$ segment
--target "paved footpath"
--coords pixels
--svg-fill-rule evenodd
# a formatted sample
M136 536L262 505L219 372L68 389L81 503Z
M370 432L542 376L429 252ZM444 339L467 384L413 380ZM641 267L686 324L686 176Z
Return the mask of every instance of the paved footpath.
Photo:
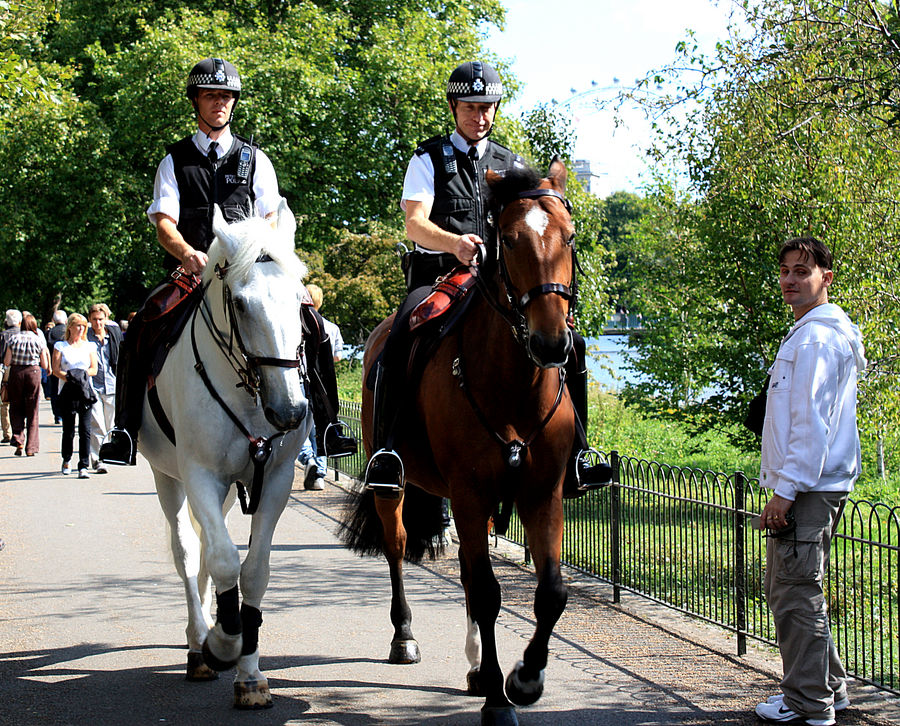
M263 604L262 662L275 698L275 708L259 712L234 712L231 704L231 674L209 684L186 683L183 676L185 611L181 584L170 561L165 526L146 463L81 480L60 475L59 430L43 403L40 453L34 457L14 457L12 447L0 446L0 582L0 724L71 724L96 726L150 724L246 725L297 724L364 726L403 724L478 726L481 701L465 696L464 603L454 556L406 568L407 588L424 662L411 667L386 664L390 636L388 571L382 560L358 558L344 550L333 535L344 492L331 482L324 492L303 492L300 478L276 532L270 589ZM676 724L756 724L751 707L776 689L778 664L770 650L733 658L734 644L714 629L692 623L634 596L615 606L608 587L571 579L570 601L551 643L545 696L535 705L518 710L521 726ZM507 671L520 656L533 631L533 574L510 557L498 557L496 567L505 598L497 629L502 664ZM839 716L838 724L900 724L900 707L865 686L852 686L853 707ZM235 512L230 518L235 542L247 542L248 520Z

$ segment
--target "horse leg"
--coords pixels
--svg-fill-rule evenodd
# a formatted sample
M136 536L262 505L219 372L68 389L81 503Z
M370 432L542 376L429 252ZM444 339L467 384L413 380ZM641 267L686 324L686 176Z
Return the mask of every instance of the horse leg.
M467 694L474 696L484 696L484 691L481 685L480 676L480 669L482 657L482 648L478 623L473 619L468 589L464 587L466 607L466 616L467 626L465 648L465 652L470 668L467 674ZM469 580L467 565L462 548L460 548L459 553L461 580L464 584Z
M375 494L375 509L382 523L384 535L383 546L389 568L392 593L390 615L394 630L388 661L393 664L410 664L419 662L421 658L419 647L412 633L411 627L412 615L405 594L402 566L407 536L402 521L403 493L397 496Z
M488 551L488 543L484 517L478 517L478 513L464 510L455 500L452 507L458 514L456 521L460 542L461 576L466 594L467 609L469 613L470 624L466 647L472 669L468 674L469 692L477 692L485 697L485 702L481 710L481 726L517 726L518 722L514 707L506 697L503 688L503 675L499 664L495 633L495 625L499 613L501 600L500 587L493 572ZM481 654L480 663L476 665L478 650L475 640L480 634Z
M529 705L537 701L543 693L544 672L547 662L549 640L555 625L564 610L567 600L567 590L562 580L559 562L563 523L562 504L558 497L554 497L549 507L519 507L520 516L523 521L536 566L538 583L535 593L534 608L537 623L535 632L524 653L523 660L518 662L506 679L506 693L510 700L519 705Z
M206 639L211 623L203 602L203 590L208 590L199 537L193 526L183 485L178 481L160 472L153 470L159 502L170 527L170 542L176 569L183 582L188 610L188 623L186 629L188 651L186 679L190 681L204 681L218 678L218 673L203 663L201 652L202 644Z
M189 474L191 484L186 487L191 510L200 527L208 571L215 585L217 610L215 626L210 629L202 646L203 660L209 667L219 672L227 670L235 665L241 654L242 643L238 588L237 584L241 566L239 554L229 535L222 513L228 489L214 477L203 470L195 470Z
M287 465L269 473L258 510L252 517L250 543L247 554L241 567L240 588L243 599L240 610L243 641L234 682L234 708L252 710L273 707L273 701L267 680L259 667L259 630L262 623L261 602L270 580L270 556L274 531L279 518L287 504L293 476L293 457Z

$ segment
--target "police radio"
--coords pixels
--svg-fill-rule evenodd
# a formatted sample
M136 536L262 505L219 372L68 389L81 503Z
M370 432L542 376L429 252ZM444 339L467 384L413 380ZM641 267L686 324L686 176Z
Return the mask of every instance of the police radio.
M240 148L236 175L240 183L244 183L249 179L253 154L252 145L252 136L250 142L245 144Z

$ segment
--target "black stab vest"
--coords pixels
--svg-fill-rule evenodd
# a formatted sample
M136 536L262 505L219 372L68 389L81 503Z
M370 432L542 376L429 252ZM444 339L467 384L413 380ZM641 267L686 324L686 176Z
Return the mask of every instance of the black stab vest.
M255 198L252 187L252 183L255 167L257 145L235 134L230 151L218 160L215 170L207 157L196 147L191 137L187 137L167 147L167 152L173 157L175 174L180 196L180 210L177 228L187 242L198 251L207 252L214 238L212 223L214 205L219 204L226 221L230 223L253 215ZM238 166L241 148L249 147L251 152L250 170L245 179L238 178ZM163 264L167 270L172 270L181 263L178 259L167 253Z
M473 162L466 153L453 146L448 136L436 136L420 144L416 151L418 155L428 153L433 163L435 175L435 195L429 219L440 228L455 234L477 234L488 246L493 246L496 234L493 215L489 213L489 192L485 178L487 168L500 173L525 163L521 157L503 146L489 140L485 154L477 162ZM452 151L455 164L455 174L452 169L453 165L449 158L445 159L445 150Z

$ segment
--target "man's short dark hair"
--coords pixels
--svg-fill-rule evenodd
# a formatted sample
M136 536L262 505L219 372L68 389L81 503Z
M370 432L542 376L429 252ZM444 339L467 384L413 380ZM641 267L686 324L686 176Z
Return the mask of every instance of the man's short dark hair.
M812 258L817 266L826 270L832 270L833 260L833 256L829 248L821 241L814 237L797 237L789 240L782 245L778 254L778 262L782 263L787 253L796 250L803 252L807 259Z

